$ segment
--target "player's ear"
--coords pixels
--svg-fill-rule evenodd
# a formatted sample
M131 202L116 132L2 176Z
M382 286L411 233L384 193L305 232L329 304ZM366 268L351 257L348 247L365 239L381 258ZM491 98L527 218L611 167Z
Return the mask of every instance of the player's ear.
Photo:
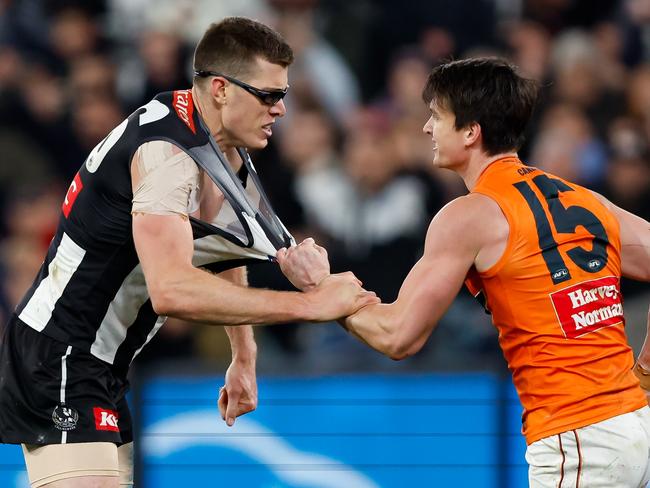
M224 105L226 100L226 95L225 90L226 82L224 78L214 76L210 81L210 93L220 105Z
M464 138L465 146L470 146L474 144L479 138L482 132L480 124L477 122L471 122L465 127L464 132Z

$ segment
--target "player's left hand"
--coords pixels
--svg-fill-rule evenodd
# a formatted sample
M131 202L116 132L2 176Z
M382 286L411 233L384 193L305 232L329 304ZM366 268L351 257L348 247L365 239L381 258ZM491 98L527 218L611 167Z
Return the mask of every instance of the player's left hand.
M314 288L324 279L330 275L330 267L327 252L323 247L317 245L313 238L307 238L297 245L289 248L283 248L278 251L276 257L281 269L283 273L296 288L303 291L308 291Z
M237 417L243 415L256 409L258 400L255 366L255 361L243 361L234 359L227 371L225 377L225 385L221 387L219 393L218 406L222 419L225 420L228 426L233 426Z

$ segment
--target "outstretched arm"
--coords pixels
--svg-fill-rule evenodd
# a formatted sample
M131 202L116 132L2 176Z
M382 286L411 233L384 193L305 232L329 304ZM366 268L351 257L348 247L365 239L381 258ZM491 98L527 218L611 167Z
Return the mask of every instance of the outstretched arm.
M133 218L133 234L136 247L154 309L160 315L168 315L192 321L218 325L236 325L287 322L301 319L300 315L308 314L304 297L297 293L279 293L266 290L248 289L202 270L195 268L192 264L193 240L190 222L179 216L165 215L135 214Z
M473 266L485 243L494 238L494 218L505 220L495 202L481 195L470 195L455 200L442 209L433 220L427 232L424 254L411 270L401 287L397 300L393 303L367 306L348 318L345 323L347 329L354 335L375 349L395 359L402 359L417 352L424 344L434 328L459 291L469 270Z
M195 163L180 150L171 144L161 141L153 141L142 145L134 155L131 167L133 195L133 212L132 227L134 241L154 310L160 315L167 315L191 321L219 325L239 325L293 322L299 320L328 321L351 313L373 300L357 283L353 276L329 276L308 293L277 292L268 290L251 289L196 268L192 265L193 249L193 235L187 212L190 206L191 191L198 183L199 173Z
M192 266L193 242L190 222L178 216L137 214L133 216L133 234L136 247L154 309L158 315L168 315L191 321L215 325L256 325L302 321L330 321L353 312L366 304L375 302L376 298L361 288L352 274L330 275L316 287L306 293L276 291L243 287Z

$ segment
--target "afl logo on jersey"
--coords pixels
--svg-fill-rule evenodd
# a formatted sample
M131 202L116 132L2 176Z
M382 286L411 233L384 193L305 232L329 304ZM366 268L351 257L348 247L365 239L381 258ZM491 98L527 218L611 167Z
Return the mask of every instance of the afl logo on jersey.
M602 261L598 259L592 259L592 260L588 262L588 267L590 271L597 271L601 269L603 265L602 266Z
M60 404L53 409L52 418L56 428L62 431L69 431L76 428L79 417L78 412L73 408Z
M565 267L554 272L552 276L554 280L559 280L568 276L569 274L568 268L567 270Z

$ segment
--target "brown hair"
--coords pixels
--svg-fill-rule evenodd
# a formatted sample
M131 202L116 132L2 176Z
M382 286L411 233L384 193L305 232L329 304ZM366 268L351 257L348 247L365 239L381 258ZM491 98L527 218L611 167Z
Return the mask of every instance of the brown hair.
M244 17L228 17L217 23L211 24L197 45L194 55L194 71L215 71L233 77L240 77L248 75L257 56L271 63L286 67L293 63L294 57L292 49L278 33L269 27L259 22Z
M538 83L519 75L514 65L502 59L494 58L471 58L447 63L434 68L428 77L422 96L427 105L432 101L436 105L452 112L455 116L455 128L460 129L475 121L481 126L483 147L488 154L492 155L519 149L523 143L525 130L533 111L538 92Z

